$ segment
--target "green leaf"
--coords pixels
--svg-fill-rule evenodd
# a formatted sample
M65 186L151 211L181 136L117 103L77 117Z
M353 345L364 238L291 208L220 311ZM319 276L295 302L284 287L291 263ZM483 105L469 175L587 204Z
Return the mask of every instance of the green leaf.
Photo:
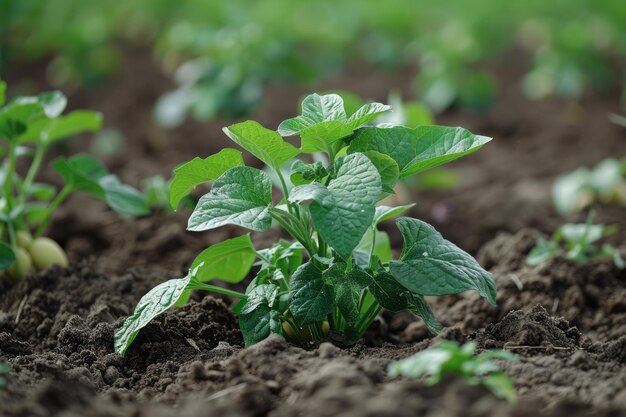
M323 320L334 308L334 298L333 287L325 282L322 276L322 271L317 268L313 263L307 262L297 269L291 279L289 292L290 296L290 308L297 325L304 325Z
M290 179L293 185L301 185L310 183L314 181L321 182L328 174L321 161L310 164L307 164L297 158L291 166L290 170L291 172Z
M42 107L36 97L23 97L14 100L0 110L0 135L11 142L15 140L26 131L29 125L38 119L45 116Z
M396 223L404 238L404 246L400 260L390 262L390 269L391 273L397 281L412 292L417 294L431 296L454 294L468 290L476 290L492 304L495 304L496 286L491 274L483 269L473 257L442 237L433 227L419 220L404 217L398 219Z
M138 190L128 185L121 183L119 179L113 175L108 175L99 179L98 182L104 193L104 200L112 209L119 213L134 216L144 216L150 214L150 209L148 205L144 194Z
M239 318L239 323L244 339L245 346L248 347L266 338L272 333L282 334L282 328L280 320L280 313L272 308L274 303L278 287L271 284L265 284L256 287L252 290Z
M531 250L526 259L526 264L530 266L536 266L541 264L545 262L560 252L562 251L557 242L551 240L549 241L542 238L537 241L536 246Z
M190 161L176 167L173 171L173 176L170 188L170 204L173 209L177 208L182 198L186 196L198 185L216 180L225 172L230 169L244 164L241 152L234 149L226 148L215 154L203 159L197 157Z
M16 260L15 254L10 246L0 241L0 271L9 268Z
M353 325L357 323L359 319L359 306L362 292L370 283L372 279L367 273L359 269L353 269L346 274L338 271L330 275L335 288L335 301L338 308L344 318L349 325ZM326 274L323 275L326 279Z
M152 319L164 312L175 304L188 286L195 271L190 271L188 275L184 278L170 280L160 284L143 296L137 305L132 315L127 318L122 326L115 331L114 340L114 349L123 357L131 344L141 329L147 325Z
M247 121L222 129L226 134L232 140L251 153L267 165L277 170L287 161L299 154L299 150L295 147L282 139L282 137L276 132L266 128L254 121Z
M211 192L201 197L188 222L188 231L203 231L229 224L241 226L256 231L267 231L271 225L271 216L269 210L272 202L271 197L272 183L268 175L262 171L254 168L243 166L238 166L227 171L215 181Z
M222 281L235 284L241 282L248 274L254 262L256 255L250 236L247 234L242 236L226 240L211 246L202 251L195 259L191 266L192 269L198 267L198 271L196 274L197 279L202 282L214 279L218 279Z
M46 116L50 118L55 118L61 115L65 108L67 104L67 99L64 94L59 91L49 91L41 94L37 97L38 101L42 107Z
M382 103L368 103L363 106L350 116L348 120L348 125L353 129L355 129L385 113L391 110L391 106L380 104Z
M376 208L374 219L374 225L378 225L381 222L390 219L399 215L416 205L413 202L412 204L393 207L388 206L384 205L378 206Z
M47 201L52 199L55 195L57 190L53 185L42 183L33 183L30 188L29 193L30 196L36 199L41 200Z
M361 240L353 252L355 261L360 261L357 256L357 252L361 253L362 263L358 262L356 264L366 269L370 262L370 253L372 253L372 243L374 243L373 255L379 258L381 262L386 263L392 260L392 254L389 236L386 232L370 227L363 236ZM375 234L375 242L373 242L373 234Z
M146 215L150 213L144 195L139 191L120 182L116 176L110 175L104 165L92 157L84 155L76 155L69 158L61 157L52 162L52 166L74 190L85 192L105 201L111 208L119 213L135 216Z
M372 103L364 105L348 118L344 109L343 99L338 94L331 94L323 95L313 94L306 97L302 103L302 115L282 122L277 129L282 136L289 136L300 135L302 143L301 148L302 152L312 153L322 151L330 152L330 146L343 138L350 136L356 128L389 110L391 107L377 103Z
M338 161L339 168L335 179L331 180L327 187L319 183L313 183L295 187L290 194L290 201L298 203L307 200L313 200L310 206L310 210L315 228L329 245L343 258L347 259L361 240L368 227L372 224L375 212L375 204L381 193L381 181L377 169L365 155L357 153L348 156Z
M302 114L294 118L283 121L278 128L278 132L283 136L293 136L298 134L302 131L316 124L328 121L347 121L347 117L345 111L342 98L336 94L329 94L325 95L311 94L302 101Z
M378 303L385 309L395 312L408 309L409 307L408 299L405 295L410 292L394 279L392 275L386 272L380 272L374 276L372 281L369 286L370 291Z
M382 191L385 193L392 194L394 193L394 187L399 178L399 169L398 165L392 157L391 157L376 151L368 151L363 154L368 157L378 171L381 178Z
M497 372L486 376L482 378L482 384L486 386L496 397L504 399L511 402L516 400L516 392L514 387L511 381L507 375L502 372Z
M438 322L432 309L423 296L416 294L409 293L406 295L408 302L408 309L423 320L429 331L434 334L438 334L444 327Z
M46 118L40 119L31 124L28 129L19 139L20 143L31 141L48 145L56 142L62 139L86 132L91 132L100 130L102 126L102 115L98 112L83 110L76 110L65 116L50 119Z
M364 128L357 131L351 141L348 153L376 151L389 156L395 160L400 170L400 178L416 174L454 160L458 158L476 151L492 139L490 138L473 134L465 129L439 126L419 126L414 129L402 126L386 128Z

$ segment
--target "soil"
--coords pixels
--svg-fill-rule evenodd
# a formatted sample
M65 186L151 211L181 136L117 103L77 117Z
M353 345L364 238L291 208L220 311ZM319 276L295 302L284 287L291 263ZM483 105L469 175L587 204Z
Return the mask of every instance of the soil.
M229 310L230 301L196 293L190 305L163 313L140 333L124 359L112 351L113 332L131 312L139 298L156 284L181 274L199 251L208 245L242 232L230 227L197 235L184 231L188 212L160 213L141 219L121 218L86 196L74 196L54 220L50 234L68 250L73 266L67 269L55 268L32 275L18 285L0 283L0 362L7 361L12 368L0 393L0 415L13 416L447 416L626 416L626 272L604 261L581 265L559 257L537 268L526 267L524 259L538 237L552 232L564 219L555 214L549 196L551 183L557 175L583 165L591 166L608 156L626 155L623 129L608 122L608 112L619 112L617 94L591 95L574 104L554 99L532 103L523 98L515 82L519 77L510 61L525 60L515 51L491 64L501 87L496 107L488 114L467 114L455 108L438 118L438 124L459 125L496 139L484 149L451 165L461 180L456 190L411 192L418 205L413 214L434 224L446 237L477 256L479 262L493 273L498 287L497 306L491 306L472 292L429 300L446 329L434 338L412 314L383 312L361 343L346 350L327 341L304 351L275 336L245 350L235 317ZM188 122L178 129L163 132L151 121L152 102L173 84L142 49L128 49L121 74L104 87L70 96L72 106L102 110L108 127L119 128L126 138L124 151L105 160L110 169L128 182L140 187L142 178L157 174L168 176L172 167L195 156L205 156L228 144L220 129L233 121ZM515 404L497 399L485 389L452 377L432 387L420 381L385 376L388 363L437 344L442 340L475 341L480 349L506 348L520 355L519 363L501 363L520 396ZM384 102L390 88L409 96L412 68L390 74L355 64L343 75L308 87L271 85L261 106L253 118L272 128L295 113L294 102L305 92L341 88ZM598 208L598 221L621 224L622 232L612 238L625 255L626 209L606 206ZM41 69L33 65L5 78L9 81L30 73L46 87ZM252 235L258 248L267 245L276 235ZM90 149L88 140L67 145L74 152ZM400 248L398 234L392 231L394 246ZM581 221L578 214L565 220Z

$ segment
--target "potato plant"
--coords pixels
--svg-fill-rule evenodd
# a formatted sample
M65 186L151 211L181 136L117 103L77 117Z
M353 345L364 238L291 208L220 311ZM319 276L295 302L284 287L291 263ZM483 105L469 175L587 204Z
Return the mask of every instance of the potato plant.
M4 157L0 166L0 184L2 191L0 195L0 272L18 280L33 269L42 270L53 264L67 266L67 258L62 248L54 241L44 236L48 224L55 212L71 193L79 191L88 193L107 202L110 207L121 213L132 215L141 215L149 213L144 197L139 191L121 183L117 177L110 174L101 163L88 155L62 156L52 161L52 167L65 181L60 191L54 185L38 181L37 177L43 165L46 154L59 141L83 132L99 130L101 126L101 114L92 111L76 110L63 116L67 101L65 96L57 91L44 93L34 97L18 97L5 104L6 83L0 82L0 117L0 140L6 147L0 146L0 157ZM18 166L26 168L23 176L18 170Z
M519 360L518 356L506 350L487 350L478 355L475 355L476 344L472 341L460 346L454 341L444 341L437 346L417 353L410 357L391 363L388 368L389 376L403 376L411 378L427 377L426 382L429 386L439 382L447 375L457 375L461 377L471 385L483 385L496 396L513 402L516 398L515 388L508 377L493 360L516 362Z
M395 207L377 206L378 202L391 193L397 181L441 165L478 150L492 139L473 134L462 128L435 126L373 126L365 124L392 109L386 105L370 102L348 116L341 96L312 94L302 101L302 115L283 121L275 132L253 121L242 122L223 129L226 135L265 164L278 179L282 194L276 198L270 176L264 171L244 165L241 151L227 148L204 159L196 158L176 168L170 189L170 197L173 208L198 185L212 181L212 190L200 198L188 221L188 231L204 231L227 225L234 225L258 232L266 232L276 223L292 240L281 240L271 247L256 250L248 233L208 247L194 260L186 277L163 282L141 299L134 312L115 333L115 349L123 356L138 333L150 320L172 306L184 304L193 289L206 290L240 299L233 309L239 316L240 327L247 347L277 332L300 346L321 339L330 331L335 339L347 345L357 342L383 308L394 311L409 310L421 317L433 334L442 329L424 297L452 294L475 289L491 303L495 303L495 281L469 254L443 238L430 224L408 217L399 217L396 223L404 239L404 247L398 260L392 259L388 236L377 228L379 224L406 211L411 205ZM244 294L207 283L212 278L235 284L247 277L253 265L258 265L253 278ZM306 154L325 155L324 161L309 163ZM285 138L300 137L300 148Z

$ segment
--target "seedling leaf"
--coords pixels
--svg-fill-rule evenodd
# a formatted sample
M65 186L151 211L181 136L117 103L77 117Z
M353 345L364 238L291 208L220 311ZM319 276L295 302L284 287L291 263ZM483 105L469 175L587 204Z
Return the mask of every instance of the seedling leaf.
M475 135L465 129L458 127L428 126L419 126L414 129L402 126L385 128L371 128L358 130L353 137L347 153L374 151L387 155L394 159L399 166L401 178L416 174L449 162L476 151L492 139L488 137Z
M195 187L201 184L213 181L220 177L223 173L230 169L244 164L241 152L230 148L226 148L215 154L203 159L197 157L190 161L176 167L173 172L174 174L170 187L170 202L172 209L177 209L181 199L188 195Z
M431 226L419 220L404 217L398 219L396 223L404 238L404 246L400 260L390 262L390 269L391 273L397 281L412 292L417 294L431 296L454 294L468 290L476 290L492 304L495 304L496 287L492 276L479 265L474 258L450 242L446 240Z
M191 266L192 269L198 268L196 276L200 282L204 282L215 279L230 283L240 283L247 275L254 262L256 255L250 236L247 234L242 236L226 240L208 247L196 257Z
M244 166L238 166L227 171L215 182L211 191L200 199L188 222L188 231L203 231L229 224L237 225L258 231L266 231L271 225L271 216L269 210L272 202L271 197L272 184L268 175L257 169Z
M335 305L333 287L325 282L322 276L322 271L311 262L307 262L297 269L291 279L289 294L290 294L290 309L298 325L304 325L316 322L322 320L331 312Z
M335 179L331 180L327 187L319 183L313 183L296 187L292 191L290 195L290 202L301 202L307 200L313 200L310 207L314 225L324 239L342 258L347 259L360 241L368 227L372 224L375 212L375 204L381 193L381 183L380 176L375 167L365 155L357 153L346 157L341 162Z
M4 270L10 267L16 260L15 254L10 246L0 241L0 271Z

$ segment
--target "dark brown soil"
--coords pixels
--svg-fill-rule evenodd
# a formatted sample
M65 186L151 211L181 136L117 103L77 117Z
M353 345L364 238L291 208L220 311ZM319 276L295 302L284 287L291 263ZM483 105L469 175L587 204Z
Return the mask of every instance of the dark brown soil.
M140 297L153 285L181 274L197 253L208 245L242 232L231 227L197 235L184 231L188 213L159 214L143 219L122 219L86 196L74 196L55 219L50 234L67 249L75 266L66 270L57 268L33 275L19 285L0 284L0 360L11 364L6 387L0 390L0 416L419 416L626 416L626 272L603 262L581 265L559 258L534 269L524 265L524 259L537 237L550 233L564 220L555 214L548 193L556 175L583 165L593 165L608 156L626 156L624 130L608 122L607 113L619 111L617 95L585 97L578 105L554 100L531 103L521 96L510 61L524 59L513 53L492 64L501 86L497 107L489 114L468 114L453 110L440 117L439 124L463 126L496 139L481 151L450 166L462 178L456 191L415 191L416 215L434 224L448 238L478 256L479 261L494 274L498 287L497 307L490 306L472 292L430 301L446 329L434 338L412 314L383 312L364 340L350 349L341 349L327 342L312 350L301 350L277 336L244 350L235 317L229 312L228 300L196 295L189 306L164 313L140 333L124 360L112 351L113 331L132 310ZM220 130L229 120L204 124L191 121L171 132L158 129L151 120L153 100L172 84L142 50L129 50L122 76L102 88L70 97L71 106L102 110L107 126L120 129L127 139L125 151L106 160L111 170L138 187L147 175L169 175L172 167L195 156L205 156L228 144ZM452 377L431 388L418 381L387 378L386 365L444 340L476 341L480 349L505 348L520 354L521 362L502 364L517 389L520 398L514 405L496 399L486 390ZM310 87L270 86L255 119L272 128L295 113L294 102L306 92L340 87L382 102L392 87L409 95L412 69L388 75L357 64L345 75ZM615 241L625 252L626 209L601 206L598 220L623 226ZM252 235L259 249L276 237ZM88 150L88 141L70 144L70 151ZM400 243L396 232L391 235L397 249ZM36 67L27 70L42 79Z

